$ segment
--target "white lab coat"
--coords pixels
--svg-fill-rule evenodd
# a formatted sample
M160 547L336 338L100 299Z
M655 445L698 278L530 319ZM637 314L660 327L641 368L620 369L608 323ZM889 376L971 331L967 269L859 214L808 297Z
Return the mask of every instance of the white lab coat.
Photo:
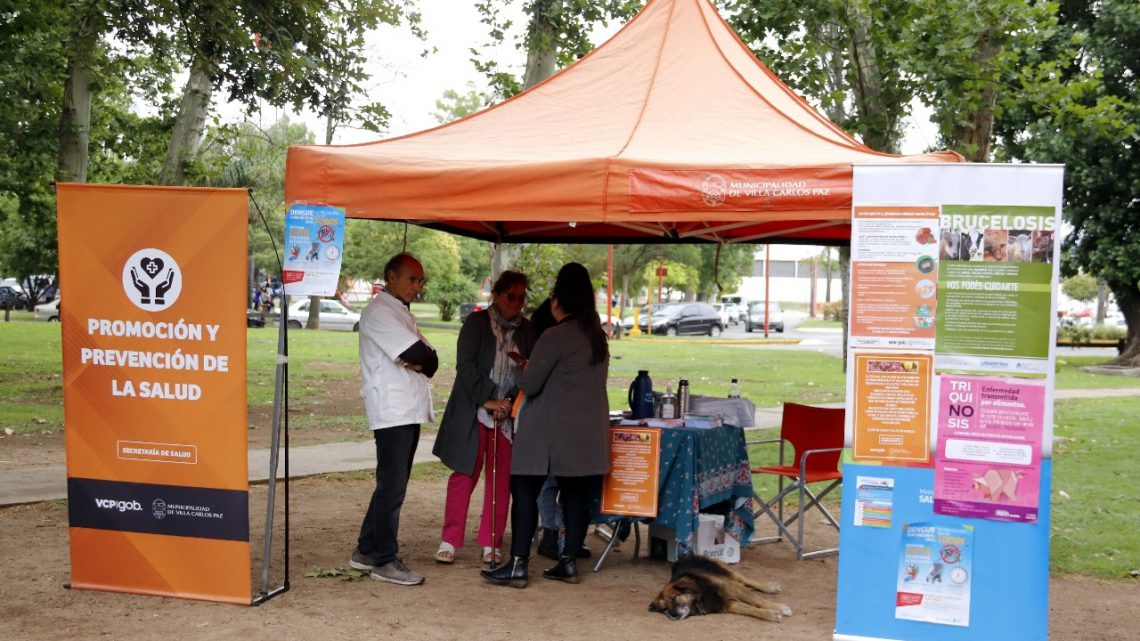
M432 347L419 331L414 316L399 299L381 290L361 314L359 333L362 388L361 392L370 429L375 430L389 427L434 421L429 378L421 374L395 363L400 354L420 340Z

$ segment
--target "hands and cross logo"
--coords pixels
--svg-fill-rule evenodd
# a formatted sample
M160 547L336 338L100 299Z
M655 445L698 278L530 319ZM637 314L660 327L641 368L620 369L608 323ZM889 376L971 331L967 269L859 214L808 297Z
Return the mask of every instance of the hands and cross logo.
M177 262L166 252L153 248L136 251L124 264L122 280L125 293L135 305L147 311L160 311L167 308L176 301L181 291L181 274Z

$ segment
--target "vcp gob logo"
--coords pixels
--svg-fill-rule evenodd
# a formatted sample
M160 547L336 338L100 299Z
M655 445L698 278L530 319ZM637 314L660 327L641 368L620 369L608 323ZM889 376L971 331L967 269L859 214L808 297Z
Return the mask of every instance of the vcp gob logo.
M149 312L155 312L165 310L176 302L180 295L182 287L182 279L180 267L174 259L164 251L154 248L145 248L136 252L125 262L122 272L122 285L127 297L139 308Z
M708 174L702 182L700 190L702 200L707 206L715 207L724 203L727 191L727 182L722 175Z

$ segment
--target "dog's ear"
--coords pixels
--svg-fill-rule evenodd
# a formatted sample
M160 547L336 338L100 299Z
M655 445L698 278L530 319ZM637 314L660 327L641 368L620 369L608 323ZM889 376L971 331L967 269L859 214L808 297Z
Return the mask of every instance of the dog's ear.
M675 592L680 593L694 593L698 591L698 587L695 579L689 576L683 576L672 583Z

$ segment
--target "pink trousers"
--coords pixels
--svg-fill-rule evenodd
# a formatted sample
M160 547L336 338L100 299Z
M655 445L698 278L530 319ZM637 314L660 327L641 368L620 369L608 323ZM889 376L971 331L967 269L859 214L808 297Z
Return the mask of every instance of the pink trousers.
M455 471L448 479L441 540L453 545L456 549L463 547L467 518L471 497L483 467L487 470L482 513L477 538L477 545L501 547L509 511L511 444L499 430L477 425L478 445L475 470L472 476ZM494 544L491 539L492 489L492 468L495 475ZM497 456L492 456L492 434L497 443Z

